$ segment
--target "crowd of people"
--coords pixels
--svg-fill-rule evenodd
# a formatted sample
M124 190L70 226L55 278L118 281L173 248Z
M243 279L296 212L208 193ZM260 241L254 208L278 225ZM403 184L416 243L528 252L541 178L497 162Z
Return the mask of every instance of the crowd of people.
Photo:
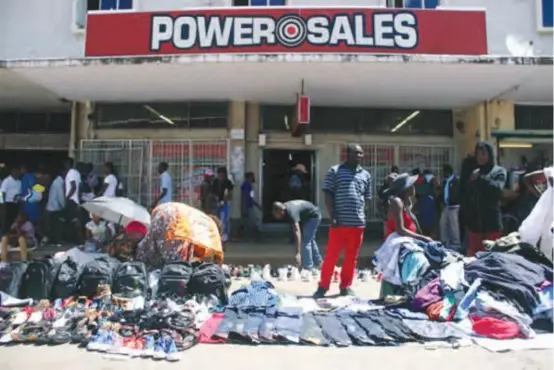
M13 168L0 187L5 217L3 225L2 260L7 260L9 246L19 246L22 260L26 260L29 248L37 245L37 237L57 242L64 238L63 231L72 230L71 240L87 252L106 252L124 259L141 258L153 265L160 264L156 259L175 260L184 257L182 240L174 244L171 239L160 254L154 244L142 243L148 232L147 226L135 222L121 228L85 211L80 205L99 196L108 197L124 196L125 188L112 163L105 163L103 176L96 175L91 164L74 164L73 159L67 159L63 170L33 174L24 166ZM495 164L493 146L481 141L476 147L474 155L464 161L460 177L449 164L443 165L443 179L436 178L428 169L402 173L394 165L378 193L382 205L385 239L394 233L424 242L440 241L450 249L471 256L484 249L483 240L498 240L502 231L502 217L501 200L507 177L506 169ZM353 278L366 224L366 209L372 196L372 179L369 171L362 166L363 150L359 144L349 144L346 151L346 162L330 167L323 184L326 215L315 204L300 198L273 204L273 215L278 220L285 219L289 221L294 242L294 260L305 274L322 275L315 297L323 297L329 288L340 254L344 251L340 280L341 295L350 295ZM228 240L231 201L234 187L225 167L219 167L216 172L205 171L199 194L201 209L213 222L210 227L220 229L221 239L215 242L221 244ZM176 227L185 227L180 220L191 216L188 206L173 207L173 186L168 164L163 162L158 165L159 190L152 205L154 211L151 229L158 228L161 240ZM261 208L254 195L255 176L249 171L241 185L240 204L244 222L243 227L259 233ZM331 221L325 257L320 252L316 237L321 221L325 216ZM532 172L521 178L525 186L522 190L528 205L530 194L538 198L539 194L533 185L541 176L541 172ZM45 196L32 198L29 194L42 191L37 186L41 186ZM295 174L302 170L297 165Z

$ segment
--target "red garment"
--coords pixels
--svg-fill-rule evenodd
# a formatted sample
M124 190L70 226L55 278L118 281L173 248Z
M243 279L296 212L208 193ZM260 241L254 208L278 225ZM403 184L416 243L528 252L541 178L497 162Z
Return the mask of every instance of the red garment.
M200 327L199 334L199 342L202 343L216 344L225 343L225 340L220 338L216 338L213 336L218 328L224 317L224 313L215 313Z
M146 235L147 231L148 230L146 226L141 223L137 221L132 221L126 226L125 227L125 233L128 234L134 234L134 233L142 235L143 237Z
M329 236L327 248L321 271L321 279L319 286L325 290L329 289L333 273L343 249L344 253L343 264L341 269L340 284L340 289L348 288L352 285L359 251L363 240L364 228L350 227L342 227L338 226L329 228Z
M511 321L506 321L492 317L484 317L472 316L470 318L473 324L473 331L477 334L489 338L502 340L503 339L511 339L524 337L521 334L518 324Z
M411 215L405 210L403 210L402 214L404 226L404 228L413 232L417 232L417 227ZM389 218L386 223L385 239L392 233L397 231L397 226L394 218Z
M485 249L483 243L484 240L496 240L501 237L501 232L493 232L482 234L478 233L474 233L470 231L468 231L469 244L467 252L467 256L471 257L475 256L476 253Z

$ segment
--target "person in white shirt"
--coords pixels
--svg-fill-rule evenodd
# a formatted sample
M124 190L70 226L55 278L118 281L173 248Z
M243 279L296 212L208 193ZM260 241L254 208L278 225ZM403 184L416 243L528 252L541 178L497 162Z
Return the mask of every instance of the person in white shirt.
M112 235L112 231L109 224L98 216L91 214L91 221L88 222L85 227L86 231L86 241L84 247L84 251L90 253L100 253L104 252L104 248L105 244L109 241Z
M152 209L161 204L167 203L172 201L172 181L171 177L168 172L168 164L165 162L161 162L158 167L158 172L160 175L160 191L157 200L152 204Z
M66 169L65 181L66 219L70 222L74 224L77 238L76 242L80 244L83 240L83 233L80 219L79 198L79 190L81 183L81 175L74 167L74 162L72 158L68 158L65 163L65 171Z
M115 197L118 185L118 180L115 174L114 167L111 162L106 162L104 166L105 177L103 185L102 195L106 197Z
M63 217L63 211L66 203L64 187L64 180L61 174L61 170L57 173L53 173L54 180L51 185L49 190L48 201L46 207L46 214L47 218L46 223L48 226L47 236L50 242L56 243L60 242L61 236L61 220Z
M2 197L5 209L5 215L4 224L2 230L5 233L9 231L19 211L19 206L18 202L21 190L21 182L19 179L20 173L18 168L12 168L10 175L3 180L0 186L0 193Z

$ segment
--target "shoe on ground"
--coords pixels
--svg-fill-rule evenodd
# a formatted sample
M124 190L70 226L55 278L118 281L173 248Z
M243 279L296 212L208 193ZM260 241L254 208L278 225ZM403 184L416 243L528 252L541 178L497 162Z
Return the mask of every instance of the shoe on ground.
M140 357L149 358L153 357L153 356L155 352L155 347L156 343L154 339L153 335L148 335L144 337L144 342L143 349Z
M324 298L327 292L327 290L320 287L318 287L318 288L314 294L313 297L315 299L319 299Z
M177 349L175 342L172 338L166 338L165 344L166 354L166 360L171 362L175 362L180 360L180 354Z
M167 355L166 348L165 340L164 338L160 338L156 341L152 358L156 360L161 360L166 359Z
M350 288L345 288L340 290L340 295L343 296L354 296L356 295L354 291Z

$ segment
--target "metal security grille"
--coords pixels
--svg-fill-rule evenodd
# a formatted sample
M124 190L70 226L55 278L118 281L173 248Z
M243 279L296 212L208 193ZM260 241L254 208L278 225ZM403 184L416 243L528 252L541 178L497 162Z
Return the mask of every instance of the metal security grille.
M150 204L159 194L159 179L157 171L159 163L166 162L169 166L169 172L173 181L173 199L178 202L183 202L198 207L200 187L205 173L208 169L216 173L217 168L224 166L229 168L229 143L227 139L221 140L155 140L150 142L151 155L150 160L150 192Z
M410 173L417 168L422 171L428 169L441 180L443 177L443 164L449 164L456 168L455 157L455 151L454 147L448 146L399 146L399 158L398 165L401 171Z
M410 172L416 168L431 170L435 176L442 178L442 166L447 163L455 167L455 148L452 146L422 146L383 144L361 144L364 154L362 161L362 166L370 172L372 179L372 192L373 196L370 204L367 210L368 221L372 222L381 220L382 216L379 211L379 204L378 191L383 184L386 177L390 172L391 167L396 164L399 168L401 172ZM346 146L342 145L340 151L340 162L346 160Z
M219 166L229 166L229 143L227 139L215 140L81 140L80 149L76 154L76 162L92 163L95 170L98 174L102 174L104 162L113 162L120 180L125 186L128 197L146 206L150 206L159 194L159 178L158 169L159 163L164 162L168 164L173 186L173 200L197 206L200 186L205 171L209 169L215 172Z

